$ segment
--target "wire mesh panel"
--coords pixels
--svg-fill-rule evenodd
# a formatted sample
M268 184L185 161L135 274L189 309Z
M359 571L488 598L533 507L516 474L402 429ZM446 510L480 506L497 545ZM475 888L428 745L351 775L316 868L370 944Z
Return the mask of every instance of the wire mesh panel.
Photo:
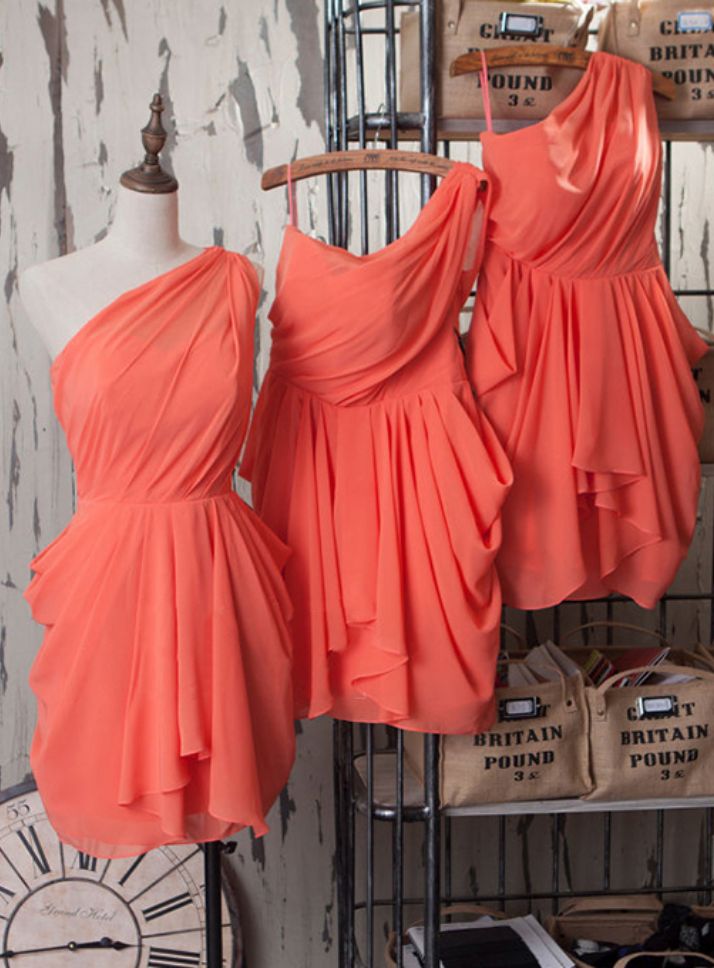
M711 901L713 811L708 802L670 804L666 811L644 801L637 809L578 801L567 804L515 804L459 810L439 810L439 737L424 737L424 782L418 783L404 757L403 733L392 728L335 722L334 735L340 968L383 965L389 933L399 939L410 922L425 920L425 968L438 968L438 927L443 905L478 901L513 912L556 910L562 900L584 895L642 893ZM479 163L479 149L437 135L434 82L436 61L435 0L407 3L400 0L325 0L325 103L328 150L356 147L410 147L448 156L458 152ZM558 643L578 626L598 620L630 623L656 630L675 645L714 639L714 495L708 466L704 470L702 505L691 553L671 589L654 611L644 611L623 597L569 603L534 614L505 609L504 619L530 646L550 638ZM365 253L395 240L435 188L434 179L424 175L415 194L413 176L363 172L328 176L329 242ZM419 12L421 36L421 113L399 113L399 18L406 8ZM682 215L674 233L673 172L676 161L672 142L666 139L659 239L668 275L682 234ZM711 322L714 290L707 285L681 286L674 275L675 291L699 322ZM601 634L606 644L614 641L614 627L581 630L571 644L594 645ZM402 968L402 945L396 942L390 956Z

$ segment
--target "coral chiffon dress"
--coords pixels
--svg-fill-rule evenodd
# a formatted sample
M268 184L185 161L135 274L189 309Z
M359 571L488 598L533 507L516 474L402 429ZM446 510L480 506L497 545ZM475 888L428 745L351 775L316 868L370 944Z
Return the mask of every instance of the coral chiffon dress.
M294 757L289 626L290 606L280 573L289 552L231 488L231 477L245 434L251 400L254 316L260 287L252 264L241 255L213 245L191 260L120 296L84 324L54 360L51 370L54 405L76 465L78 509L66 528L30 562L35 575L24 592L35 619L47 628L29 673L38 704L38 719L30 751L31 766L50 821L62 840L99 857L133 856L160 845L220 839L250 824L257 835L266 832L265 814L287 779Z
M498 433L513 466L514 485L503 510L503 540L497 562L506 604L536 610L565 600L621 593L651 608L671 582L689 546L695 523L700 477L697 447L704 414L690 367L707 349L677 304L658 253L655 230L661 186L661 145L649 70L608 53L595 52L576 88L543 121L505 135L487 131L482 135L484 167L494 186L487 242L468 347L468 369L481 406Z
M327 713L351 721L391 723L407 729L460 733L478 731L491 723L501 599L493 562L501 539L500 510L511 480L509 465L494 432L475 405L457 335L458 314L473 284L481 257L485 185L482 171L459 162L450 169L407 233L385 247L362 257L302 234L293 224L286 227L277 277L277 294L269 315L273 325L270 365L260 393L240 473L251 480L255 509L293 552L285 573L295 612L293 625L296 713L302 717Z

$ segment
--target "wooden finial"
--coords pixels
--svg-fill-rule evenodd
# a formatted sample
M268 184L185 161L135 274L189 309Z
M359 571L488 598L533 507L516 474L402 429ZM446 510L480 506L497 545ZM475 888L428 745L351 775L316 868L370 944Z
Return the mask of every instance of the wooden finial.
M156 92L150 105L151 114L149 122L142 130L142 143L146 152L144 160L138 167L125 171L119 179L122 185L132 190L149 193L169 193L178 190L178 182L172 175L162 169L158 157L166 141L166 132L160 120L164 107L161 95Z

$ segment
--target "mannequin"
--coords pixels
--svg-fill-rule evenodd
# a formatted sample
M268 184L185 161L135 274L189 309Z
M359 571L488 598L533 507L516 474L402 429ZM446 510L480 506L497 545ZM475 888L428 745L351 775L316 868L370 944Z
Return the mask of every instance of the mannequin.
M166 136L159 117L163 107L158 93L151 104L152 118L142 133L147 154L143 164L123 174L118 193L114 219L105 237L98 243L52 260L31 266L22 272L19 279L20 296L28 315L53 359L93 316L124 293L196 257L204 249L184 241L179 235L178 182L161 168L157 158ZM264 274L262 266L255 265L261 285Z
M48 611L37 602L58 602L62 595L56 588L66 589L68 579L79 570L85 546L88 554L111 543L112 568L120 553L126 556L117 572L117 594L112 586L102 606L86 619L78 605L71 609L73 595L83 592L80 582L64 604L62 620L53 621L56 642L57 634L63 626L66 646L75 661L75 622L104 645L121 623L104 617L116 607L124 615L124 596L136 595L137 608L155 594L151 609L167 609L167 617L152 632L153 612L149 618L146 643L153 640L154 658L147 665L143 688L148 698L158 681L152 677L161 660L171 669L170 649L175 648L177 675L173 699L159 696L156 703L163 708L174 702L173 720L167 723L167 735L179 724L188 730L189 755L184 758L178 735L175 749L170 738L147 754L147 764L130 771L133 782L145 770L158 772L171 760L164 789L163 777L147 793L146 783L137 795L161 799L161 809L178 790L170 785L181 760L193 792L187 796L189 843L198 818L209 835L243 825L243 815L251 825L262 819L262 800L271 798L272 782L277 790L284 785L294 752L292 709L289 698L287 600L281 582L282 545L275 538L263 546L264 530L253 523L253 514L229 485L236 448L242 441L250 407L251 360L244 347L252 347L254 319L252 318L258 295L244 258L229 258L225 251L212 253L206 262L208 269L192 285L198 286L197 310L210 335L202 342L198 361L185 351L192 343L185 333L195 324L192 306L175 308L181 292L172 290L162 295L172 304L171 315L165 306L156 308L157 319L182 324L182 346L164 354L160 347L151 358L151 366L145 358L150 356L151 342L141 345L121 374L124 388L140 388L134 370L143 366L145 380L155 377L160 390L146 396L156 408L157 418L149 430L137 420L136 435L144 434L144 445L130 451L123 464L127 477L136 483L126 464L136 459L136 479L141 482L133 490L119 485L100 490L100 499L95 501L90 486L84 497L78 492L78 510L72 520L31 562L35 574L25 595L33 607L33 618L49 627ZM199 257L208 250L182 241L178 228L178 182L160 167L158 155L166 140L159 113L164 109L157 93L151 105L151 121L141 132L146 154L143 164L122 174L114 219L105 238L91 246L23 271L19 283L22 302L54 361L73 339L98 313L110 306L120 297ZM224 666L242 698L252 670L262 666L266 643L273 652L268 666L279 683L273 694L281 699L260 720L275 727L274 737L284 740L278 762L281 764L281 776L274 780L275 769L262 782L256 771L250 772L250 792L244 796L239 786L217 801L230 813L230 820L209 813L210 802L203 806L203 781L198 761L208 757L192 757L195 747L201 744L199 699L208 695L206 673L201 673L199 651L210 642L216 621L225 622L225 635L217 635L216 641L228 643ZM176 513L182 521L180 552L181 568L192 568L191 579L181 587L184 601L187 593L202 601L202 582L205 581L207 610L218 595L231 596L215 608L215 614L196 626L182 619L181 636L178 630L178 584L160 566L144 584L147 590L140 595L134 584L134 553L139 575L146 566L142 558L146 534L156 534L158 549L167 547L166 540L175 551L173 522ZM204 843L206 968L219 968L222 964L221 852L231 850L231 845L213 837ZM63 370L62 380L76 378L73 416L74 438L80 438L88 420L86 410L93 410L94 426L86 435L96 441L98 415L105 417L112 409L98 391L88 407L86 387L95 378L102 389L118 376L104 373L104 384L100 376L84 366L80 372ZM127 835L137 835L130 843L138 850L150 833L151 842L175 842L175 800L171 799L170 828L161 825L163 814L152 824L145 817L152 813L140 806L132 825L124 814ZM117 647L125 650L127 663L122 670L121 684L116 689L111 678L103 682L104 698L128 709L135 631L130 632ZM103 856L124 856L128 845L116 840L116 788L108 786L104 807L114 817L103 829L110 829L110 840L80 833L83 844L96 843ZM112 414L123 440L131 440L138 407L122 406L114 399L115 411ZM231 591L231 581L239 582L244 567L252 588L259 586L259 594L250 594L250 621L240 614L239 596ZM220 560L220 581L214 585L210 568L202 572L191 550L212 547ZM84 532L75 523L84 512L92 520L92 528L102 526L103 540L80 547L74 543ZM120 462L107 457L107 448L96 448L85 462L109 476L107 464L115 470ZM183 478L177 468L179 457L176 433L183 429L182 441L195 449L194 464L186 464ZM242 632L262 614L265 626L254 634L259 661L249 652L249 635ZM65 673L60 665L56 671L41 670L31 682L38 688ZM196 428L185 418L188 411L192 418L198 406L205 424L205 432L193 433ZM249 733L259 720L251 721L248 702L239 708ZM174 375L190 368L190 375L174 394ZM175 484L164 486L163 473L169 464L175 469ZM211 372L201 370L203 361L219 363L214 386ZM127 711L124 727L128 737L135 721ZM122 326L122 312L110 314L112 324ZM93 734L86 732L85 756L92 746ZM58 547L75 559L52 557ZM116 757L111 762L118 776L123 768ZM221 661L218 648L213 649L211 663ZM100 664L88 664L101 681ZM201 306L200 293L210 292L211 298ZM104 751L100 742L90 751L93 756ZM222 351L223 346L234 350L228 361ZM213 267L226 267L225 277L213 271ZM217 740L215 747L219 754L228 749ZM240 650L246 657L245 669L240 668ZM61 802L65 779L59 775ZM169 592L157 594L161 581ZM201 385L200 377L209 372L209 380ZM224 778L229 773L224 764L219 771ZM64 714L54 716L55 729ZM229 284L232 277L237 283L235 293ZM242 312L233 313L232 307L247 307ZM72 394L62 394L65 407ZM137 318L146 323L142 307ZM255 267L262 284L263 269ZM213 316L213 306L225 307ZM281 744L270 739L271 749ZM189 492L181 485L190 480ZM33 759L39 747L32 744ZM179 654L185 658L185 665L178 662ZM176 602L169 601L170 594L176 594ZM183 447L181 459L189 459ZM94 784L86 797L94 796ZM69 741L61 744L74 750ZM183 710L192 711L182 718ZM133 748L140 751L140 741Z

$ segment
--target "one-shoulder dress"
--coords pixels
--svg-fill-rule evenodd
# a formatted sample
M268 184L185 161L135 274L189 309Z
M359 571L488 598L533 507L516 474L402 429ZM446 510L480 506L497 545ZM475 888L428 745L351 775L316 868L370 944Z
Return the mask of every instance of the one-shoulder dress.
M270 364L260 392L240 473L251 480L255 509L292 551L284 573L293 604L294 675L297 716L328 714L351 721L390 723L407 729L457 733L476 732L491 723L501 602L493 561L501 539L500 509L511 480L510 467L494 432L475 405L458 338L458 314L473 284L480 260L486 191L483 172L468 163L455 163L407 232L395 241L367 255L357 255L286 227L270 318L273 325Z
M55 359L50 370L54 405L76 466L77 511L62 532L30 561L35 574L24 592L36 621L47 627L30 671L30 684L37 698L38 716L29 758L50 821L62 840L99 857L134 856L159 845L220 839L250 824L257 835L266 832L265 814L286 781L295 754L291 680L290 605L280 572L289 552L231 488L231 476L243 443L251 402L254 318L260 288L253 265L241 254L213 245L189 261L121 295L84 324Z
M700 474L697 446L704 414L690 367L707 349L677 304L658 252L655 231L661 188L661 144L649 69L605 52L594 52L577 87L542 121L508 134L483 133L483 164L494 186L487 241L468 346L468 369L481 406L500 436L513 467L514 483L503 513L504 537L497 561L505 603L532 610L574 599L621 593L651 608L669 585L690 544L696 519Z

